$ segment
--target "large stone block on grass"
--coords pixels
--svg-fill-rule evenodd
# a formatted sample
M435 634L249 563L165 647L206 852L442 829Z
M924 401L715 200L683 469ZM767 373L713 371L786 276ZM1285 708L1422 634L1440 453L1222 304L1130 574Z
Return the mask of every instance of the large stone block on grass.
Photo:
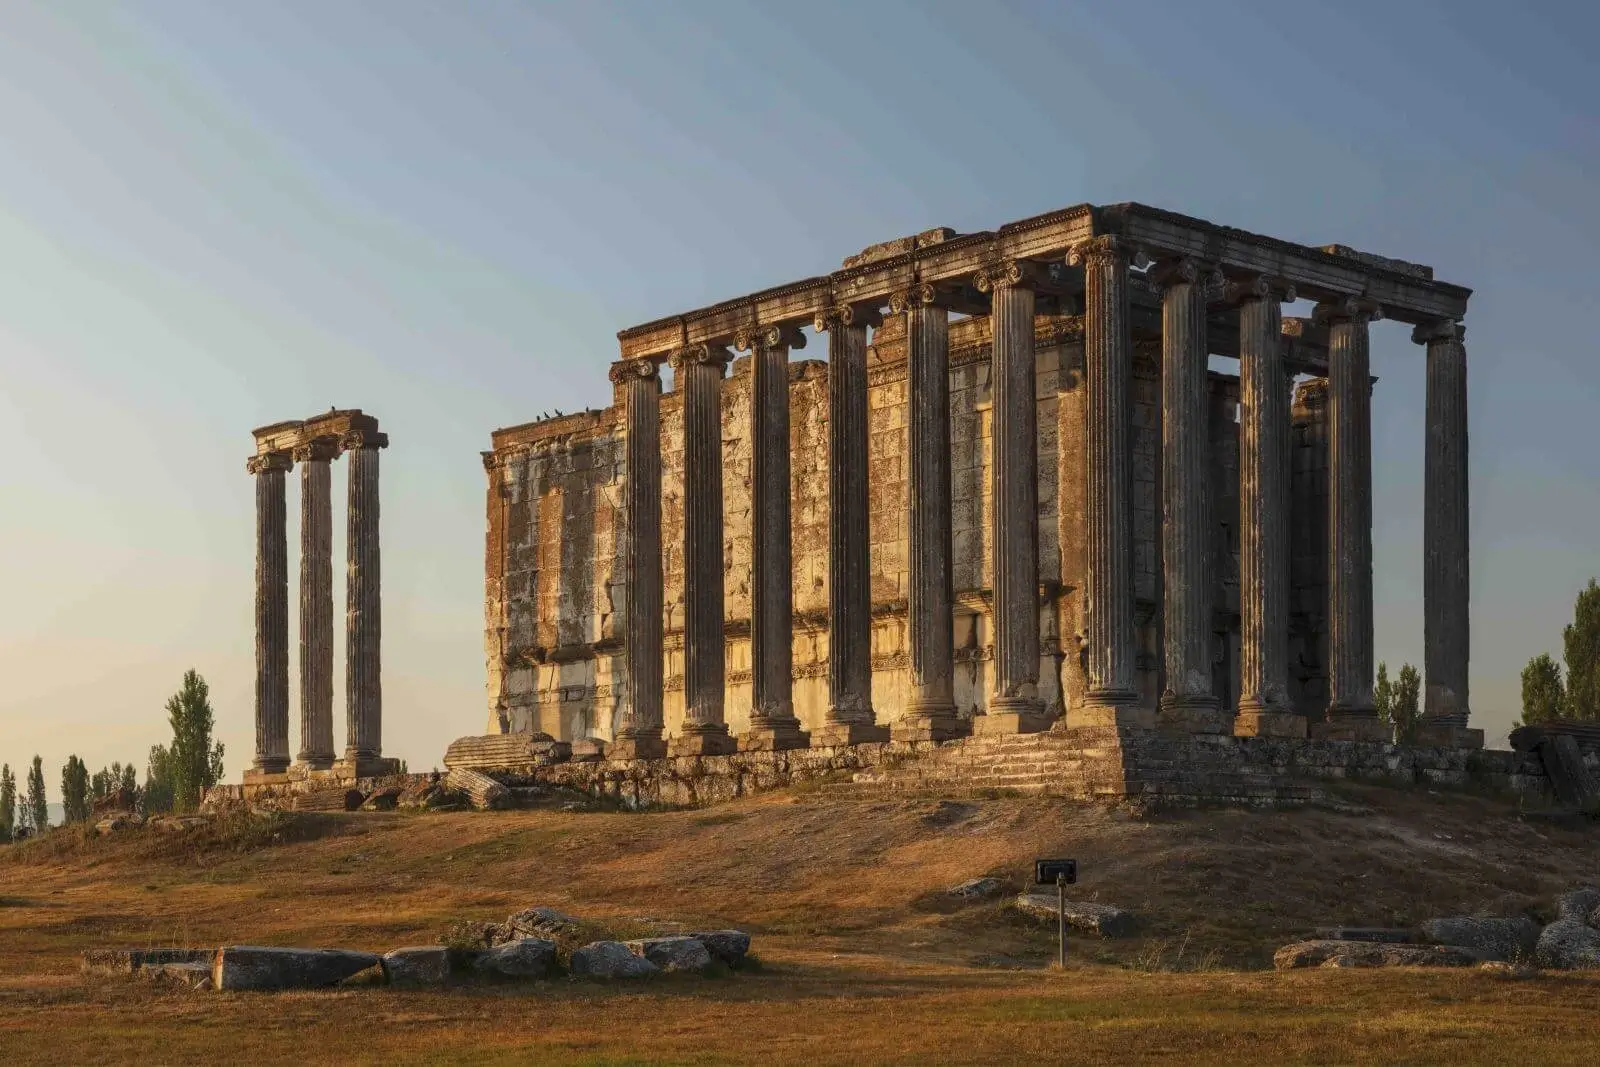
M1571 919L1559 919L1543 929L1537 944L1536 959L1539 966L1552 969L1600 969L1600 932L1579 921Z
M512 937L523 938L531 937L546 938L556 938L575 932L580 924L578 919L551 907L537 906L519 912L509 917L503 925Z
M422 985L441 984L448 981L451 972L450 949L445 946L407 946L390 951L382 959L382 965L389 982L396 985Z
M1274 954L1274 965L1279 970L1297 969L1330 965L1344 967L1388 967L1393 966L1454 967L1475 966L1483 960L1483 955L1475 950L1449 945L1420 945L1359 941L1311 940L1285 945Z
M154 948L150 949L93 949L82 952L81 970L85 973L118 976L130 975L145 967L174 963L199 963L210 964L216 952L214 948L193 949L185 948Z
M666 973L685 972L697 973L705 970L711 963L712 957L705 945L693 936L670 936L629 941L625 943L632 953L647 960Z
M1587 923L1591 914L1600 906L1600 890L1584 887L1563 894L1557 901L1557 919L1562 920L1569 920L1581 923Z
M733 929L695 932L688 935L702 943L713 958L730 967L737 968L743 964L751 946L751 936L745 932Z
M473 962L474 971L494 978L523 979L547 977L557 969L557 947L554 941L538 938L521 938L478 953Z
M574 976L611 979L618 978L645 978L659 973L659 968L647 959L636 955L623 942L611 941L598 941L582 947L574 951L571 958L571 971Z
M151 982L197 990L211 990L214 986L211 963L207 962L171 962L148 965L137 970L138 976Z
M1422 931L1426 939L1434 944L1459 946L1479 950L1488 958L1505 961L1532 959L1540 936L1540 925L1524 916L1510 918L1486 918L1456 917L1433 919L1422 924Z
M366 969L380 964L380 957L373 953L343 950L267 947L258 946L227 946L218 950L213 966L213 983L218 990L269 990L325 987L334 985Z
M1137 925L1133 914L1115 905L1069 899L1065 903L1065 921L1069 927L1106 938L1117 938L1129 936ZM1055 890L1024 893L1018 896L1013 905L1016 910L1033 918L1055 921L1058 916L1058 897Z

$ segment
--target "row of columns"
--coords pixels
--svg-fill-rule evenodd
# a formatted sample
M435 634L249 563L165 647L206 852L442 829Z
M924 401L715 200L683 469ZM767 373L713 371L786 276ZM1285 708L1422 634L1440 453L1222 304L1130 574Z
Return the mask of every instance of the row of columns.
M287 473L298 463L301 470L300 639L300 749L296 761L310 770L326 770L336 763L333 732L333 630L331 460L342 453L348 456L346 663L346 761L356 767L381 756L381 624L378 450L388 445L386 434L356 430L337 437L320 437L287 450L251 456L246 469L255 477L257 514L256 617L256 742L253 770L261 774L283 774L290 766L289 717L288 581L285 482Z
M1295 299L1292 287L1262 276L1221 284L1219 271L1190 259L1176 259L1151 273L1162 294L1162 533L1165 688L1158 713L1167 725L1196 731L1304 737L1307 722L1291 708L1288 681L1289 374L1281 355L1281 302ZM1139 705L1134 624L1132 418L1128 244L1108 235L1078 245L1071 258L1084 269L1086 412L1084 646L1088 683L1084 705L1068 713L1071 725L1151 727L1158 711ZM1033 321L1042 273L1036 263L1002 262L981 269L973 284L990 295L993 330L992 521L994 690L979 729L1021 733L1045 726L1039 695L1036 400ZM907 740L948 738L958 731L954 691L948 290L922 283L890 295L889 308L905 320L908 408L907 482L909 697L892 735ZM1316 316L1329 328L1329 722L1318 729L1329 737L1378 738L1373 698L1369 322L1382 314L1372 303L1354 298L1318 305ZM871 705L871 598L866 457L867 329L879 323L878 306L841 304L818 314L813 325L829 337L830 544L829 707L817 744L883 739ZM741 330L735 345L752 353L753 526L752 709L748 749L806 745L792 704L788 356L804 340L791 326ZM733 750L724 715L720 388L731 353L719 345L695 345L670 355L683 401L684 486L685 720L673 754L716 754ZM1448 321L1413 334L1428 347L1426 646L1428 718L1439 727L1466 725L1467 555L1465 357L1460 326ZM629 525L626 656L629 685L614 756L662 755L659 366L649 358L614 364L613 380L626 383ZM1238 306L1240 331L1241 689L1237 718L1222 713L1211 676L1212 591L1207 398L1207 305L1219 296Z

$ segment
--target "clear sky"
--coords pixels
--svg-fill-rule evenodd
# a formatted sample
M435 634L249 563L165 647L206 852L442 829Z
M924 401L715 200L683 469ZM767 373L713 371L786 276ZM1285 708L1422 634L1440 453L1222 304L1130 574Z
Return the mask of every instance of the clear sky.
M139 760L166 732L161 705L191 665L210 679L232 780L252 755L253 486L244 469L252 427L341 405L377 413L393 442L383 457L385 743L415 769L435 764L449 739L483 728L482 575L484 477L478 458L492 428L606 402L618 328L833 268L864 245L942 224L969 231L1075 203L1135 200L1306 243L1336 242L1434 265L1441 278L1475 288L1470 317L1474 720L1501 738L1518 710L1518 670L1533 653L1555 651L1577 588L1599 570L1594 289L1600 284L1600 127L1592 46L1600 26L1594 5L1453 3L898 3L891 0L667 3L41 2L0 1L0 760L44 756L53 793L65 758ZM1373 333L1378 655L1421 664L1423 355L1402 325L1379 323Z

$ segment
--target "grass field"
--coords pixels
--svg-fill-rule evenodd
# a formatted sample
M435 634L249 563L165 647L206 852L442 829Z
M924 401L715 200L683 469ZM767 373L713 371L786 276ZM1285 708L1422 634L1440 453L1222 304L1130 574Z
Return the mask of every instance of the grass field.
M1347 794L1364 812L1209 810L1152 816L1046 799L876 800L819 793L775 794L701 812L298 815L272 824L237 820L185 835L144 832L96 840L70 830L0 852L0 1062L798 1063L1580 1063L1600 1053L1593 1017L1600 979L1565 974L1511 982L1474 971L1268 971L1271 949L1321 924L1404 923L1443 913L1548 909L1553 894L1594 877L1599 852L1589 834L1523 823L1492 800L1368 789ZM722 978L671 977L625 988L559 981L522 986L468 986L433 992L367 989L269 995L190 993L79 975L77 953L88 946L257 943L381 949L433 941L456 919L494 919L541 902L602 922L633 924L645 919L737 926L754 933L759 969ZM1019 888L1034 855L1076 855L1083 873L1080 894L1128 906L1144 918L1140 936L1120 943L1074 938L1067 971L1049 969L1053 934L990 903L961 905L942 891L954 882L989 873Z

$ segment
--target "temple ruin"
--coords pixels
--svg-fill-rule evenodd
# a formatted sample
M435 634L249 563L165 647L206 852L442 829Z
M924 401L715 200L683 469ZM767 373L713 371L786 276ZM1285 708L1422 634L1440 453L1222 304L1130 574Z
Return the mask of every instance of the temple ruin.
M252 768L245 773L246 784L267 785L292 775L321 774L346 780L395 773L399 761L382 758L380 653L381 625L378 471L378 451L389 444L376 419L355 409L333 410L310 419L276 423L253 431L256 449L246 466L255 479L257 520L255 753ZM341 454L348 456L346 662L346 745L343 760L336 760L333 731L333 626L331 461ZM301 469L300 660L301 750L290 767L289 726L288 574L285 476L298 463Z
M1470 290L1434 279L1432 268L1334 246L1298 245L1135 204L1074 207L973 234L940 229L870 247L832 272L622 330L610 407L495 431L488 469L486 583L488 732L604 740L609 761L1042 733L1086 739L1213 738L1212 754L1235 738L1362 742L1392 740L1374 707L1369 330L1387 320L1407 325L1426 360L1424 724L1416 744L1450 751L1482 748L1482 732L1468 728L1468 490L1464 319ZM286 450L312 432L310 422L258 430L258 494L281 513ZM275 645L261 676L269 722L287 722ZM281 635L281 564L259 613L264 629ZM258 747L258 768L276 767L288 750L271 728ZM793 360L809 329L826 337L827 360ZM1309 316L1284 316L1284 303L1314 301Z

